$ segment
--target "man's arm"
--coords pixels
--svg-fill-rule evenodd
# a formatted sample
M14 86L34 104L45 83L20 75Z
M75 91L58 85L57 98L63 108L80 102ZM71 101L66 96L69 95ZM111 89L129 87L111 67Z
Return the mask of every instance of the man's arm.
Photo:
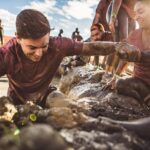
M51 43L53 43L54 47L59 50L60 53L65 57L65 56L82 55L88 56L97 55L108 55L112 53L116 52L116 50L117 42L102 41L86 42L80 42L72 40L68 38L62 37L64 38L54 38L53 36ZM52 47L52 44L51 45Z
M113 0L112 3L112 9L110 18L109 27L112 33L116 32L115 31L115 26L116 20L120 7L122 3L122 0Z
M115 18L118 14L121 4L122 4L122 0L112 0L112 10L111 17L115 16Z
M121 60L119 63L119 64L116 70L115 75L116 75L120 76L123 71L124 71L127 66L128 62L126 61Z
M84 42L83 45L82 52L81 50L81 55L89 55L87 56L94 55L101 55L105 56L103 55L108 55L115 52L115 47L116 43L114 42L106 42L99 41L95 42Z

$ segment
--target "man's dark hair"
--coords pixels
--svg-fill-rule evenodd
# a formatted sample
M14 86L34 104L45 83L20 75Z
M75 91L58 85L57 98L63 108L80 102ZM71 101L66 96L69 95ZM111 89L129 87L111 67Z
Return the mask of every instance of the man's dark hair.
M29 39L27 38L35 39L39 38L45 35L50 32L50 26L48 21L46 17L40 12L36 10L32 9L26 9L22 11L17 15L16 22L16 29L18 37L20 38Z

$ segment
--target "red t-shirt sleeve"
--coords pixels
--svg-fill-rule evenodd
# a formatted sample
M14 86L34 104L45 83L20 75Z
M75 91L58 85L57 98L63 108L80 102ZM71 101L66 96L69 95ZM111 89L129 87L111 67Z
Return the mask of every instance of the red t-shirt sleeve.
M0 48L0 76L4 75L8 73L9 73L10 70L13 70L13 65L14 61L13 63L12 51L14 50L16 44L16 40L17 39L13 38L7 42L4 46Z
M71 39L64 37L54 37L53 39L52 37L52 42L49 43L52 44L55 49L60 51L64 57L67 56L78 55L80 54L82 50L83 44L82 42L77 42Z

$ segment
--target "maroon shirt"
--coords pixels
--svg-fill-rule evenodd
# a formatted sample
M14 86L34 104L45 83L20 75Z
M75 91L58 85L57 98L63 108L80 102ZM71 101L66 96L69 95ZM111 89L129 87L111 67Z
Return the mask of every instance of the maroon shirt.
M147 84L150 86L150 62L144 62L142 63L135 63L134 66L134 76L141 79L142 80ZM142 41L142 29L138 29L138 30L133 31L129 37L128 38L128 42L133 45L137 47L143 52L150 51L150 50L149 50L145 48L144 47Z
M27 58L24 54L20 45L17 43L16 38L11 39L6 45L1 48L0 49L0 76L7 74L9 81L8 97L9 95L17 105L19 103L23 103L26 101L32 101L36 102L41 100L45 95L48 89L50 83L62 60L65 56L76 55L80 54L80 52L82 49L83 44L72 40L67 38L55 37L50 37L48 50L46 54L43 55L42 59L38 62L34 62Z

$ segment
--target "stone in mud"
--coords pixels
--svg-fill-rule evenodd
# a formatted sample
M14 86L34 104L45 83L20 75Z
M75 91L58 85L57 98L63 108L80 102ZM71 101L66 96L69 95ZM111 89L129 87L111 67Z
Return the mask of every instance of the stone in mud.
M69 107L71 105L71 101L68 97L68 96L57 90L58 91L54 91L49 94L46 101L46 106L47 108L60 107Z
M18 146L19 142L19 138L15 136L12 134L8 135L6 135L1 138L0 143L0 150L20 150Z
M0 138L4 136L5 135L13 133L13 131L17 129L16 125L12 122L7 120L1 119L0 120Z
M55 128L57 129L64 128L71 128L83 123L88 119L87 116L86 117L83 113L79 113L75 112L69 108L67 107L53 107L55 108L51 108L49 114L49 115L46 120L47 123L51 125Z
M96 95L101 91L101 87L100 83L92 83L94 84L88 83L84 83L86 84L80 84L72 88L68 94L68 96L73 98L76 99L82 98L85 97L97 97Z
M51 127L47 125L43 124L42 125L36 124L38 125L32 125L34 126L27 127L23 129L22 130L20 134L20 150L53 150L69 150L69 147L62 137Z

